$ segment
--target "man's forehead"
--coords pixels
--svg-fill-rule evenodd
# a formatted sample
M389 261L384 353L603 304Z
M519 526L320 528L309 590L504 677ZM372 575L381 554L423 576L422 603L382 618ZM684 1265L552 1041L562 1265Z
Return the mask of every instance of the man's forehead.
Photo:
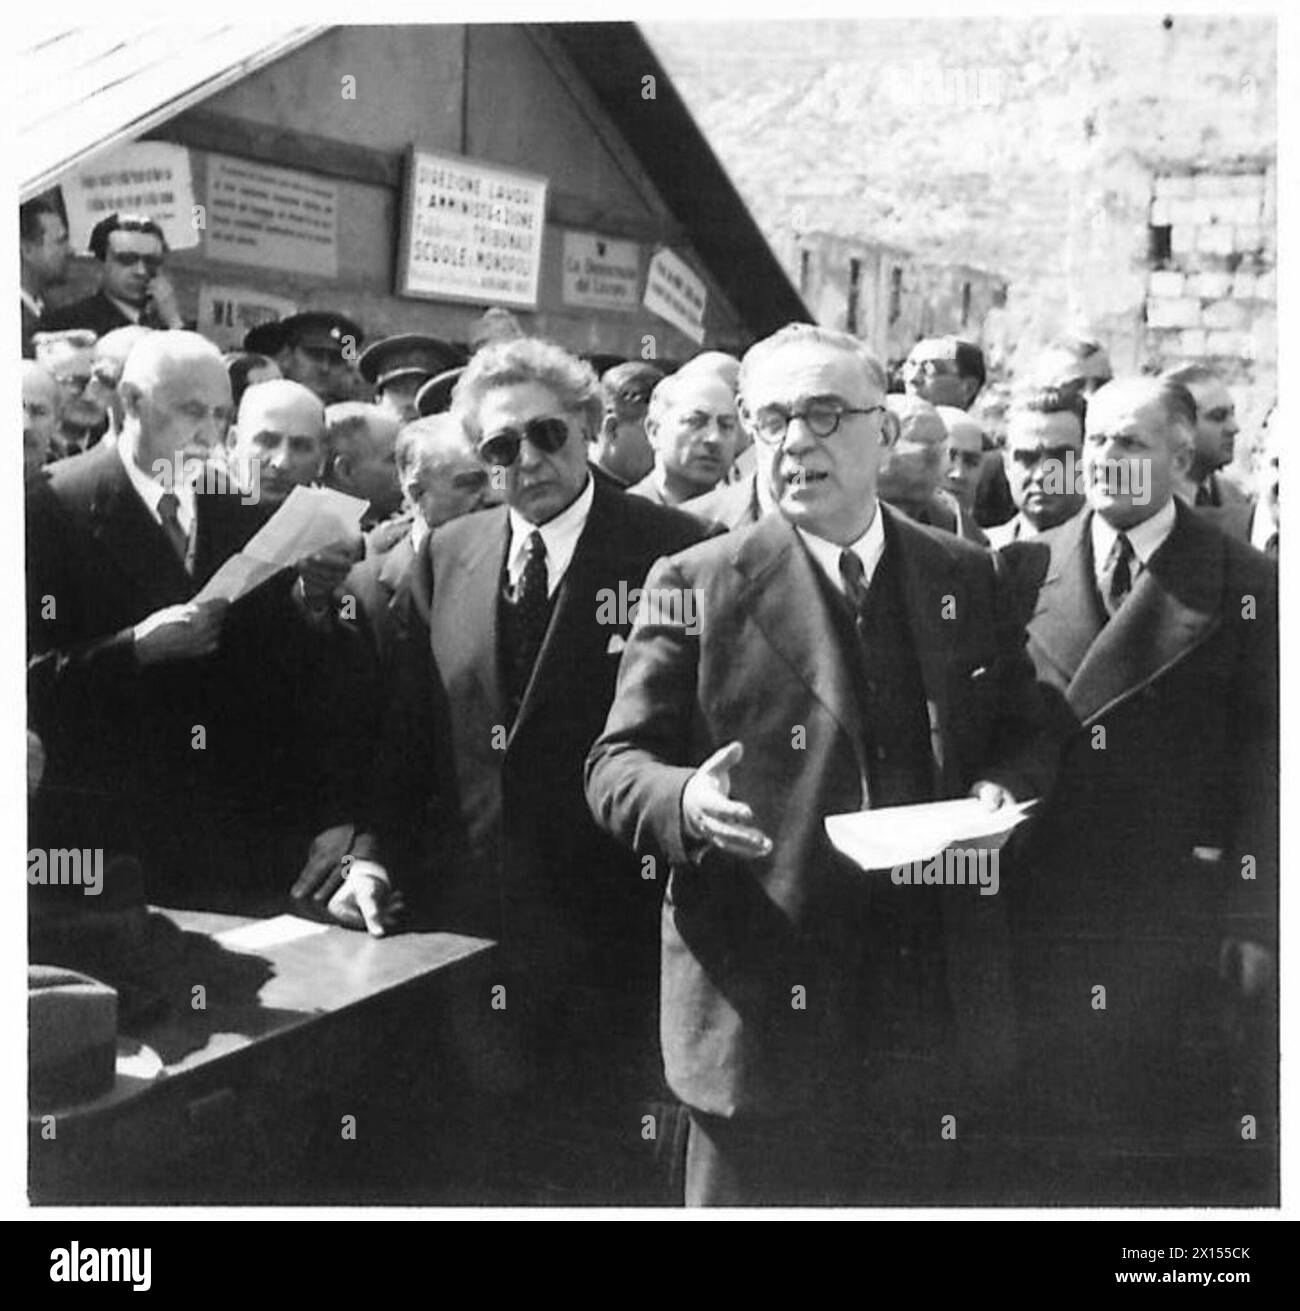
M109 234L108 245L110 250L128 250L143 252L148 252L161 249L162 243L156 234L145 232L117 229Z
M1126 389L1108 393L1104 390L1097 393L1089 404L1086 423L1087 432L1118 431L1122 429L1139 429L1144 431L1163 425L1164 415L1158 398L1144 389Z
M315 439L322 438L324 431L324 420L319 410L304 398L276 399L251 398L246 394L246 403L240 414L240 429L251 434L275 433L281 435L306 436Z
M1020 445L1036 445L1047 439L1077 441L1081 433L1081 426L1076 415L1065 411L1045 412L1027 410L1011 412L1007 422L1007 444Z
M37 367L23 370L22 383L22 390L24 397L45 393L52 397L57 396L57 384L52 376L43 368Z
M957 357L956 342L950 339L925 339L915 344L909 353L908 360L915 363L925 360L955 361Z
M722 380L715 376L702 372L695 376L681 379L669 394L668 409L675 410L705 408L727 411L735 409L735 399L731 388Z
M490 387L482 396L478 405L480 421L484 415L559 413L563 408L560 399L552 389L539 381L532 379Z
M786 399L793 399L802 394L845 393L850 390L859 391L872 387L872 381L866 363L844 350L832 345L813 342L801 342L779 347L763 360L746 383L746 391L751 397L763 392L787 392L794 388L794 394Z

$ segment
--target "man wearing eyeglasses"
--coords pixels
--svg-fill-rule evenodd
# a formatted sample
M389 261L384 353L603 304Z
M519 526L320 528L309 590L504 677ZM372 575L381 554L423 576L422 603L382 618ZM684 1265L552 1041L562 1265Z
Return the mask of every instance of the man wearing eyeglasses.
M184 325L172 286L162 271L166 253L166 243L161 227L148 216L112 213L94 225L89 241L90 252L101 264L101 286L92 296L46 313L40 326L45 332L77 328L88 329L101 336L114 329L131 324L155 328L181 329Z
M38 332L33 339L36 359L53 377L58 387L58 424L51 450L52 458L61 458L84 451L99 442L109 427L109 396L96 384L95 365L96 336L91 330L71 329L57 332Z
M669 1085L690 1110L685 1199L692 1205L938 1201L959 1155L943 1152L941 1116L952 1115L977 1138L975 1115L1009 1065L1007 991L997 900L962 888L906 888L852 866L830 846L822 821L837 813L976 795L992 807L1040 793L1051 773L1052 742L1042 729L1033 679L993 556L955 537L915 525L877 500L876 475L894 430L886 421L884 368L855 337L823 328L793 324L752 348L743 361L739 395L779 512L656 565L645 587L698 594L699 631L660 618L634 627L606 727L587 760L587 794L593 813L619 841L672 863L663 920L661 1037Z
M1222 508L1247 505L1253 498L1218 471L1232 463L1235 452L1235 439L1240 430L1236 417L1233 399L1220 379L1211 369L1198 363L1169 370L1162 376L1187 388L1196 406L1197 418L1191 463L1186 484L1181 490L1196 508Z
M653 1155L668 1127L645 1136L644 1102L659 1086L655 1027L658 917L664 874L644 865L595 826L582 793L582 761L604 721L641 583L654 560L703 539L707 529L687 515L608 489L587 468L587 445L602 420L602 399L594 371L551 342L528 338L490 344L474 355L456 387L452 408L507 503L435 528L418 553L393 604L394 642L388 718L369 807L357 807L359 836L345 870L326 870L315 888L300 880L298 895L316 894L342 920L381 934L392 924L392 875L406 898L431 902L437 922L498 940L496 1005L488 988L455 1015L454 1049L497 1117L516 1126L514 1200L652 1201Z

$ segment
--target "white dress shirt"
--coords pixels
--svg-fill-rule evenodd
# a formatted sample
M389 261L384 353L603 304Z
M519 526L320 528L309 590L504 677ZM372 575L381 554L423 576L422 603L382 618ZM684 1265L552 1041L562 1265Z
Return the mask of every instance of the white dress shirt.
M553 597L569 565L588 518L594 497L594 480L588 472L583 490L568 507L545 524L537 525L530 523L512 507L509 511L510 539L507 556L508 579L512 589L518 589L526 563L528 541L534 531L540 532L545 547L549 598Z
M1259 551L1265 551L1271 538L1279 533L1279 526L1268 506L1262 498L1255 503L1251 520L1250 545Z
M117 447L118 454L133 486L153 518L159 525L163 522L158 508L162 497L167 490L171 490L177 498L177 516L180 526L192 543L194 538L194 525L196 517L196 499L192 481L179 483L169 488L157 479L141 470L129 453L119 443ZM183 463L187 469L194 464L196 477L202 472L195 461L187 460Z
M864 573L864 585L869 587L885 547L883 516L878 501L874 506L871 522L862 535L847 547L841 547L796 525L796 531L829 581L841 594L845 594L845 586L840 569L840 556L845 549L853 551L862 562Z
M1124 531L1133 549L1137 567L1131 580L1135 582L1138 574L1147 568L1152 557L1163 544L1176 523L1175 500L1171 497L1161 509L1145 520ZM1094 574L1099 590L1105 591L1104 570L1118 536L1118 531L1099 514L1093 513L1091 519L1091 538Z

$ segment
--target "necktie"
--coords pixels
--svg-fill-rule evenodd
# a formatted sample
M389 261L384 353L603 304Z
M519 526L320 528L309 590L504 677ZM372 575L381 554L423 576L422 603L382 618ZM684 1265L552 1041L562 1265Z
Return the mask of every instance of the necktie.
M525 565L516 590L515 605L520 640L518 655L522 686L526 684L546 630L548 619L548 578L545 543L539 531L533 530L527 541Z
M1119 532L1102 573L1102 599L1109 616L1113 617L1130 591L1132 583L1132 562L1135 554L1131 543L1124 532Z
M863 563L858 555L850 550L843 550L840 555L839 566L847 597L859 622L863 619L868 593Z
M178 516L178 499L173 492L165 492L159 500L158 509L164 533L182 565L186 564L188 549L188 535L180 524Z

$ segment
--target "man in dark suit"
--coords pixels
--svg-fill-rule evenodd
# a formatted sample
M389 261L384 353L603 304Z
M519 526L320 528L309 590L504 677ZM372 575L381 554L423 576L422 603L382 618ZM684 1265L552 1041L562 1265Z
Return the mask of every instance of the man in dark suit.
M487 346L473 358L457 387L452 414L463 422L486 466L503 479L506 504L436 528L417 556L393 607L396 632L391 702L370 814L331 908L342 920L385 931L388 873L361 855L374 855L398 877L407 899L430 892L439 923L499 939L495 995L485 990L460 1017L462 1054L480 1073L480 1097L503 1096L506 1115L530 1141L524 1170L568 1200L647 1200L636 1182L653 1149L641 1117L659 1082L654 1034L657 976L655 927L663 882L595 826L584 801L581 772L587 751L603 724L638 589L653 560L702 539L706 530L690 517L607 490L588 473L586 445L602 415L598 383L590 368L551 343L523 338ZM320 887L332 894L338 873Z
M1276 568L1267 558L1218 532L1171 494L1189 459L1196 412L1184 388L1168 381L1133 378L1104 385L1089 402L1084 455L1088 508L1035 540L1006 548L1047 557L1027 645L1042 680L1064 694L1077 726L1066 744L1057 783L1026 839L1026 876L1007 894L1015 921L1026 1060L1024 1131L1035 1152L1022 1173L1029 1200L1124 1201L1228 1201L1268 1195L1267 1151L1276 1130L1270 1105L1276 1051L1268 1020L1277 869L1277 687Z
M304 738L316 662L327 659L319 636L308 631L304 613L346 570L333 558L302 562L300 583L287 571L234 605L191 600L221 564L244 545L266 516L236 495L213 487L209 458L229 420L230 386L218 351L195 333L152 334L132 350L120 382L125 424L117 440L51 466L30 491L27 509L29 714L49 757L36 819L37 846L104 848L142 858L149 895L172 903L226 904L237 889L250 890L270 857L264 846L293 822L306 823L315 783Z
M92 230L88 245L92 254L101 264L101 286L95 294L44 314L39 330L47 332L86 328L100 337L115 329L132 324L161 329L180 329L184 324L170 283L162 269L166 253L165 236L157 223L147 216L111 214L98 222Z
M715 489L725 479L734 457L739 431L733 387L715 371L704 367L682 370L658 383L651 398L645 420L645 430L654 454L654 466L645 477L628 488L628 493L662 505L681 506Z
M1021 633L1007 619L995 558L955 537L919 527L876 501L876 474L887 444L884 370L855 337L794 324L754 347L745 358L739 394L780 512L655 566L646 595L693 597L694 626L655 614L638 622L629 641L608 722L588 761L587 793L593 812L620 841L672 866L662 921L662 1041L669 1084L691 1110L686 1189L692 1205L938 1199L945 1166L941 1116L954 1113L970 1134L980 1097L1008 1068L1005 972L997 900L967 887L913 888L855 868L831 847L822 820L834 813L976 795L993 807L1038 793L1049 779L1054 745L1045 733Z
M20 205L19 213L20 291L22 356L34 359L32 338L45 311L45 295L51 287L61 285L66 279L70 254L66 224L52 201L44 197L37 197Z

